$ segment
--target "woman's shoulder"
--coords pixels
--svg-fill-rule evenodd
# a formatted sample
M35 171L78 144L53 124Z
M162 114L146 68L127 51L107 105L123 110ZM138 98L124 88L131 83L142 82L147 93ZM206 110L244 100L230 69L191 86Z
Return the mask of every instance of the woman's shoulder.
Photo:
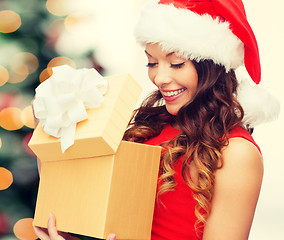
M235 159L239 161L243 161L245 162L251 159L262 159L262 157L258 147L254 142L242 137L235 137L229 139L229 143L223 150L223 156L224 160L231 161L233 161L229 159Z
M252 143L257 149L261 154L261 152L260 148L257 144L254 139L248 131L243 128L239 126L237 126L231 130L228 135L229 141L229 142L233 140L231 139L239 139L238 143L239 142L245 144L249 144L248 142Z
M245 129L239 127L236 129L229 136L229 142L227 146L225 146L222 152L223 158L223 163L224 165L222 169L230 174L233 172L237 172L245 174L250 172L252 177L252 175L261 176L263 171L263 164L262 155L260 149L252 137Z

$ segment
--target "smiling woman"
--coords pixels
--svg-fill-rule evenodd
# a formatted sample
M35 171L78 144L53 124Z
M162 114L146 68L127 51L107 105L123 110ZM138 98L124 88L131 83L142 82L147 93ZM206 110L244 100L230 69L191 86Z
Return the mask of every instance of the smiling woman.
M258 84L260 80L260 66L257 42L246 18L242 1L188 1L162 0L157 3L148 3L144 8L135 30L136 38L146 49L148 60L148 74L151 81L158 87L158 91L149 97L137 111L130 128L125 135L126 140L140 141L149 144L167 146L161 160L160 179L158 186L158 196L153 220L152 239L247 239L250 229L261 184L263 171L262 160L259 148L249 133L256 124L276 117L280 108L276 100L256 87L245 89L247 80ZM236 76L236 69L244 64L251 79L244 80L244 76ZM242 197L230 190L232 186L244 193ZM249 178L241 177L243 171L248 171ZM266 102L258 103L262 98L270 99ZM253 103L251 101L254 97L259 100ZM238 149L243 149L242 154L238 153ZM234 31L238 28L244 31ZM253 111L259 108L259 112Z

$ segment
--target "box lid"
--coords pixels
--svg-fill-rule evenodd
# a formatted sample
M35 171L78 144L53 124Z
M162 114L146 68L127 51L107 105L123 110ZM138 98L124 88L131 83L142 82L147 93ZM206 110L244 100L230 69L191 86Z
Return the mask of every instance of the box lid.
M138 83L128 74L122 74L108 77L104 77L110 82L110 88L101 107L87 110L88 115L88 119L77 124L75 139L74 144L63 153L61 149L60 139L58 139L45 133L40 124L36 128L28 145L41 161L49 161L90 157L93 156L100 156L114 154L118 147L132 115L142 90Z

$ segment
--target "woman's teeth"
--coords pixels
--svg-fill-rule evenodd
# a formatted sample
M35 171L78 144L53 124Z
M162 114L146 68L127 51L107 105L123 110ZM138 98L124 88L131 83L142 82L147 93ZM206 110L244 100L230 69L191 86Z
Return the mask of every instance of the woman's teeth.
M166 92L162 91L162 92L164 96L169 97L177 95L186 90L186 88L182 88L184 89L180 89L175 91L168 91Z

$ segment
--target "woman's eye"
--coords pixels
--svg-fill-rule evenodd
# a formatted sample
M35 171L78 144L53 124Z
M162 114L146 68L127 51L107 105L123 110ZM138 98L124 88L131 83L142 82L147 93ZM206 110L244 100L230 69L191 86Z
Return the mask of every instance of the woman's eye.
M149 63L145 66L147 67L151 67L149 68L156 66L158 64L156 63Z
M175 64L171 64L171 67L174 68L181 68L185 63L184 61L183 63Z

